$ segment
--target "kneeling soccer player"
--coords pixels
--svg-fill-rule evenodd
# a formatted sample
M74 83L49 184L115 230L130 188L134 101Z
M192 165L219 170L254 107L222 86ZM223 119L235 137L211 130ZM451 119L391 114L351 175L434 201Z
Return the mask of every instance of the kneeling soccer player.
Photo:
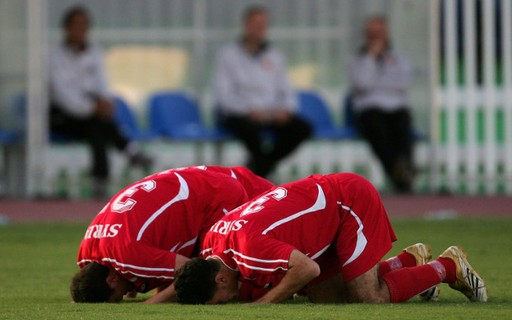
M259 303L276 303L287 299L296 293L306 294L312 302L355 302L380 303L405 301L425 291L425 299L435 299L438 292L436 286L443 282L460 291L472 301L487 301L487 292L483 281L468 263L466 256L458 246L449 247L438 259L430 262L429 247L421 243L408 247L399 255L385 261L380 261L390 249L396 237L377 191L367 180L354 174L342 173L329 175L316 175L275 188L259 198L251 201L231 212L211 227L204 240L201 256L206 259L195 258L186 263L177 273L175 284L178 302L191 304L222 303L237 299Z
M177 269L192 257L197 256L199 247L208 229L228 212L271 188L273 184L242 167L225 168L224 167L195 167L169 170L152 175L123 189L105 206L88 227L79 249L77 263L81 269L72 280L71 293L74 302L116 302L121 300L126 293L134 291L145 292L155 288L165 288L147 301L149 303L171 301L175 300L175 292L172 283Z

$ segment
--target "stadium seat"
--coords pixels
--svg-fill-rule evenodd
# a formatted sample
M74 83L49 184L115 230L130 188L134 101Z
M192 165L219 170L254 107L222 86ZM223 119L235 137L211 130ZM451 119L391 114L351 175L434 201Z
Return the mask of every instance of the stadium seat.
M327 104L319 94L313 91L302 91L298 93L299 107L299 116L300 116L311 124L313 128L314 138L319 139L345 139L352 138L354 134L345 128L339 128L335 126L331 113Z
M16 128L17 126L21 132L25 130L26 117L27 107L27 97L25 93L21 93L15 97L12 101L12 108L11 113L15 118L16 124ZM57 132L53 132L49 131L49 141L52 143L67 143L75 140L70 137L62 133Z
M9 145L14 143L18 140L18 136L19 136L17 133L0 129L0 144L5 145Z
M151 129L157 134L164 137L175 140L202 141L215 140L224 139L223 135L218 130L210 129L205 126L201 117L199 107L195 99L182 92L162 92L153 95L150 99L149 104L149 120Z
M21 135L21 131L23 127L22 124L24 114L24 110L20 109L20 106L24 106L26 99L24 95L21 94L14 97L11 101L10 107L7 111L6 115L9 119L9 129L5 128L0 128L0 145L9 145L13 144L17 142ZM7 124L7 122L3 122L2 124Z
M114 120L126 137L132 140L152 140L158 136L156 134L148 130L143 130L138 126L135 115L124 99L115 96L114 101L115 108L114 113ZM21 123L20 128L25 127L23 125L26 112L26 94L20 94L13 99L13 108L12 112L17 119L17 122ZM81 139L76 139L64 133L51 131L49 134L50 143L67 143L79 141Z
M115 109L114 118L116 123L125 137L132 140L146 141L156 139L158 135L150 130L142 130L137 123L135 115L132 110L128 105L125 100L120 97L115 97L114 100L115 105Z

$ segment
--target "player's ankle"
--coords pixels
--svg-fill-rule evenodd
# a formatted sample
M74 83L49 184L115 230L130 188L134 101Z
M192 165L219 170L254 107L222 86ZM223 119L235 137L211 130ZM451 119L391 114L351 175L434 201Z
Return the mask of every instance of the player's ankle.
M446 283L454 283L456 280L456 266L453 260L448 258L439 258L434 261L436 261L443 265L443 266L445 270L445 276L443 280L442 281Z

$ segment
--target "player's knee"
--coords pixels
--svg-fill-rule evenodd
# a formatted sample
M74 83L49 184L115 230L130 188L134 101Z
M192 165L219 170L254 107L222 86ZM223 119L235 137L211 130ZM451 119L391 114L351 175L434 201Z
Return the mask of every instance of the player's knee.
M313 263L309 265L308 272L311 276L313 278L315 278L319 276L321 272L321 270L318 264L317 263Z
M379 279L378 274L378 264L375 267L351 281L347 282L348 294L348 298L349 302L362 303L386 303L390 301L389 295L389 291L386 284Z

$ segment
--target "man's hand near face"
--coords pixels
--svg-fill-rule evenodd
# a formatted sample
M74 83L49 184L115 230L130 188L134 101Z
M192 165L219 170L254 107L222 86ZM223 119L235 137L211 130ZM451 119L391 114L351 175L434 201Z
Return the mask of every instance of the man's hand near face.
M382 54L385 50L387 45L387 43L385 39L375 39L368 43L368 52L375 57L377 57Z
M292 116L292 113L289 111L285 109L277 109L273 114L273 122L277 125L283 125L289 122Z
M268 115L264 112L260 110L256 110L254 109L249 112L249 116L252 121L259 123L263 123L267 121L268 119Z
M96 115L101 119L103 119L107 120L112 118L114 113L114 105L108 100L100 98L96 102Z

